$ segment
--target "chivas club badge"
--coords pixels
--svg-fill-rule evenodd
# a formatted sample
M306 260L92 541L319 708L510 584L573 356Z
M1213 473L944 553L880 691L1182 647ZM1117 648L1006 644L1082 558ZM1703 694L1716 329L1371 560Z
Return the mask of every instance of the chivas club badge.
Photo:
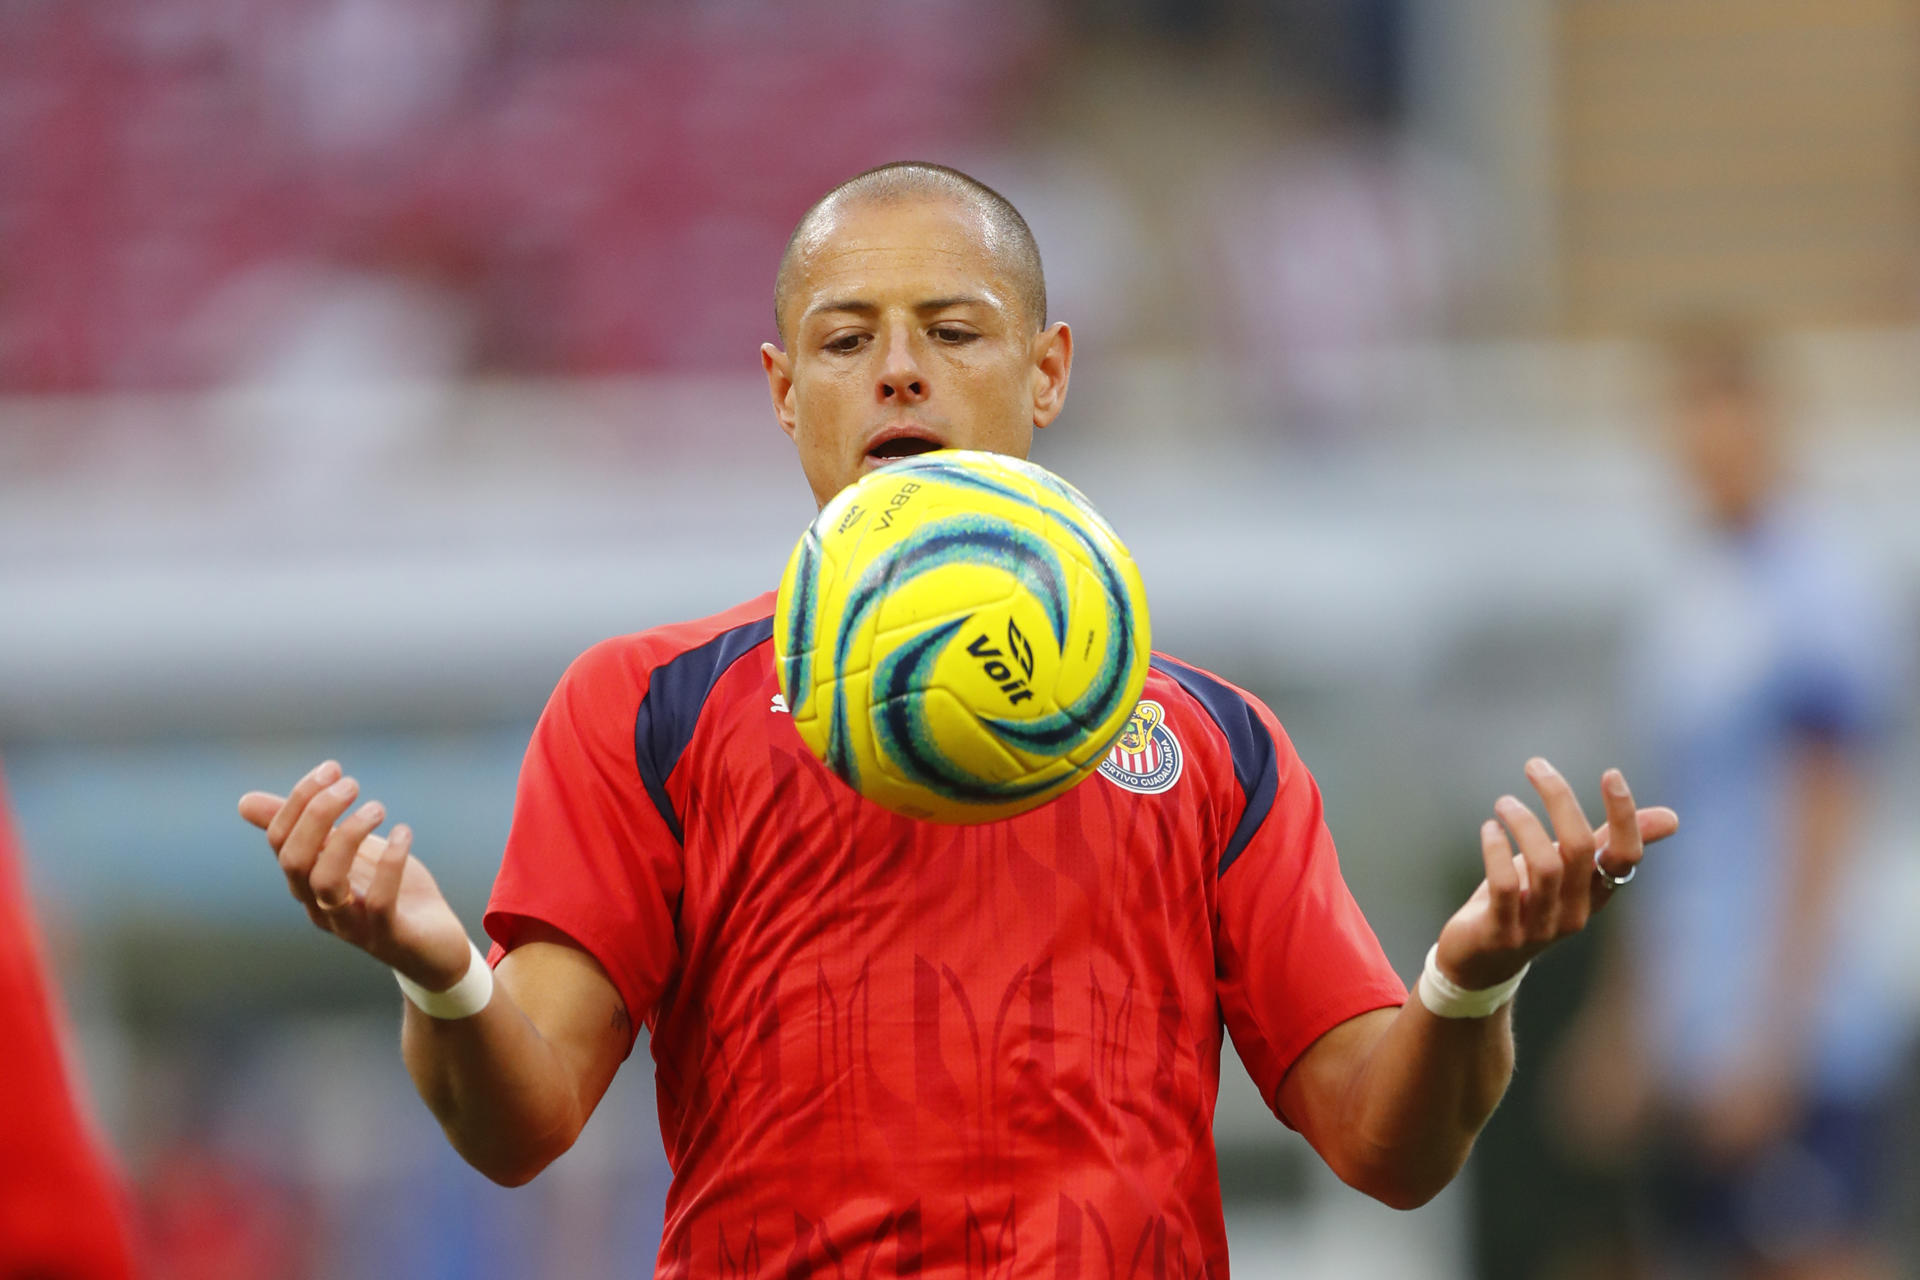
M1140 794L1155 794L1166 791L1179 779L1182 766L1182 750L1172 732L1164 722L1164 710L1158 702L1143 700L1138 705L1112 749L1099 766L1099 772L1117 785Z

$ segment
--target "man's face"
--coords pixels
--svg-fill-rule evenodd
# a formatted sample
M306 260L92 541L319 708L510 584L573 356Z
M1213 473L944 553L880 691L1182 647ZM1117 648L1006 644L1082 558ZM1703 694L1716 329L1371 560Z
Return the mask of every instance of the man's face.
M833 211L801 246L781 323L790 349L764 345L762 355L777 416L796 449L817 502L822 504L863 474L896 458L935 448L967 448L1026 457L1034 428L1051 423L1063 403L1071 360L1071 335L1064 324L1038 330L1005 258L994 251L988 221L962 201L931 197L851 204Z
M1690 477L1712 521L1730 529L1744 528L1760 515L1776 482L1775 450L1764 405L1755 394L1716 388L1687 388L1677 398L1675 415L1680 452Z

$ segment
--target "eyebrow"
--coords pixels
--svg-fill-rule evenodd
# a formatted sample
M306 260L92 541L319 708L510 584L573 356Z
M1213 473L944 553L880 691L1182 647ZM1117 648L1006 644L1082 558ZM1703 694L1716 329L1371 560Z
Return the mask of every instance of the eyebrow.
M834 299L822 302L808 309L806 317L829 312L842 312L860 315L876 315L881 308L871 300L855 299ZM977 295L952 295L925 300L914 304L914 311L921 313L928 313L966 305L987 306L991 305L988 299Z

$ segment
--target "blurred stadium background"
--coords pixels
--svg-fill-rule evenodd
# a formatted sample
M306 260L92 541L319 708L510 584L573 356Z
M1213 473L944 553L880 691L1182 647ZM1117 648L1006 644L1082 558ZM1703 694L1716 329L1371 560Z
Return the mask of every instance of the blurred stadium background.
M450 1155L399 1066L392 980L307 925L233 799L334 755L420 832L419 847L475 930L507 826L519 753L547 692L573 654L602 636L717 610L770 586L811 508L757 371L774 265L793 219L826 186L872 163L911 156L960 165L1007 192L1036 227L1055 305L1081 342L1071 406L1035 454L1090 492L1138 552L1162 644L1266 695L1322 781L1350 881L1404 974L1475 878L1474 825L1535 751L1584 781L1633 751L1613 694L1620 641L1689 502L1669 463L1647 335L1687 308L1735 309L1774 330L1800 472L1880 557L1912 618L1920 569L1920 0L1166 0L616 3L611 0L0 0L0 749L96 1111L140 1197L153 1273L169 1277L648 1275L665 1181L644 1055L629 1065L579 1147L525 1192L497 1191ZM1569 947L1529 983L1520 1080L1468 1176L1429 1209L1397 1216L1331 1184L1229 1065L1218 1125L1236 1267L1244 1276L1549 1277L1595 1226L1533 1093L1555 1024L1578 999L1587 952ZM1888 919L1920 914L1920 841L1910 822L1876 827ZM1894 955L1920 1008L1920 935Z

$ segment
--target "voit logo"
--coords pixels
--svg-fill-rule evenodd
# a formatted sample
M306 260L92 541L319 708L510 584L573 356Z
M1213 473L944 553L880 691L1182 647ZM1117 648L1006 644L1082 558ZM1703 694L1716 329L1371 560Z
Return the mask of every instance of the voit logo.
M1179 778L1182 767L1182 752L1176 738L1164 722L1164 709L1156 702L1144 699L1138 705L1114 746L1099 767L1099 772L1109 780L1126 789L1143 794L1156 794L1168 790Z

